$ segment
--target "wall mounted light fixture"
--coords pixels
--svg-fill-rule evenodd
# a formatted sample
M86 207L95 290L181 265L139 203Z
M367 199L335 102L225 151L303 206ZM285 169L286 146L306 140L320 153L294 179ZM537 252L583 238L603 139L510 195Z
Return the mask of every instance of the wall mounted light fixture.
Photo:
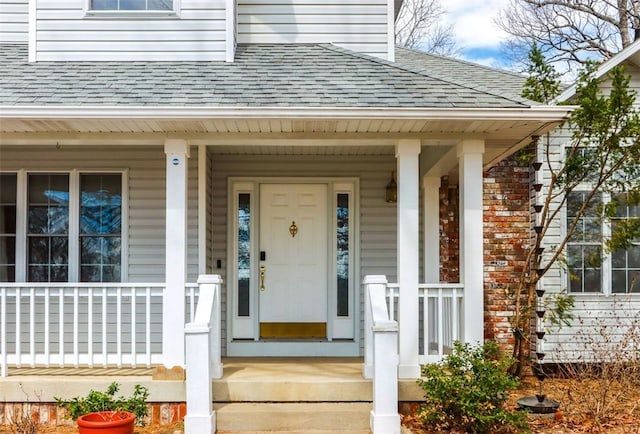
M392 172L390 181L389 182L386 187L385 194L385 198L386 202L390 203L394 203L397 202L397 184L395 180L394 173L395 172Z

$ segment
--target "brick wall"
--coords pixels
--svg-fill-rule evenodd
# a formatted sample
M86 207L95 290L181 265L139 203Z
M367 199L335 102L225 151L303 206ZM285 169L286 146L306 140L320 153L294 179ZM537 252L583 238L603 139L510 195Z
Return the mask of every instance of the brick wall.
M529 165L513 159L507 159L484 173L484 193L483 202L484 223L485 339L493 339L505 348L514 343L508 318L514 309L506 296L506 289L517 280L524 269L527 250L529 246L531 237L530 174ZM441 268L440 277L442 282L459 282L459 191L457 185L451 185L445 176L441 182L440 197Z
M492 168L484 174L484 271L485 291L484 295L485 307L485 339L494 339L504 347L514 343L508 318L513 310L512 304L508 299L506 293L508 287L518 280L525 268L526 255L530 244L531 230L530 179L531 175L529 165L512 159L507 159Z
M0 426L5 425L9 425L22 415L29 415L33 421L41 425L74 425L73 421L66 417L66 412L54 403L8 403L0 402ZM148 403L149 411L149 415L146 419L146 423L152 425L166 425L183 420L186 413L186 403Z
M440 253L441 257L440 268L440 282L453 283L459 282L459 190L457 185L450 185L447 177L443 177L441 181L440 196Z

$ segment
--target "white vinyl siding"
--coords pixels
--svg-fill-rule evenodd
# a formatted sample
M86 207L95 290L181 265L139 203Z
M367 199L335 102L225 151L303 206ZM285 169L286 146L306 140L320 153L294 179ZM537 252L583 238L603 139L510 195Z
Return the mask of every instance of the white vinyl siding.
M388 13L387 0L370 0L365 2L360 0L327 1L323 2L312 0L238 0L238 43L331 43L344 48L386 59L388 55Z
M640 310L640 299L637 294L633 296L619 294L607 297L600 295L589 294L584 296L578 295L572 312L574 319L571 326L565 326L559 330L553 330L545 335L545 342L544 351L548 356L549 362L581 362L586 360L601 361L608 351L611 354L620 354L621 344L627 338L627 344L636 345L637 339L637 323ZM628 334L630 330L635 330L635 339L628 340Z
M78 0L38 0L37 4L36 61L72 60L89 61L208 61L225 59L226 9L224 0L181 0L177 16L156 17L143 17L144 13L124 12L119 17L117 12L109 16L89 16L83 8L83 3Z
M571 293L575 298L574 319L571 326L565 326L559 330L551 328L545 337L544 351L548 356L544 361L555 362L585 360L594 349L601 354L608 349L615 352L615 349L605 346L603 335L607 336L613 342L619 341L624 336L633 320L637 321L640 310L640 294L611 294L607 290L603 293ZM544 288L550 293L566 290L568 285L567 271L557 263L542 279ZM566 214L563 212L552 226L544 243L547 247L557 245L564 233ZM554 144L551 159L556 165L561 156L562 144L570 141L570 133L565 128L554 131L552 138ZM640 90L640 68L626 63L626 72L631 75L630 89ZM606 81L602 86L606 94L609 85ZM607 273L603 279L611 279ZM542 167L546 172L546 162ZM550 248L544 255L550 254ZM549 174L545 173L548 179Z
M0 0L0 43L28 43L28 0Z
M213 210L213 261L222 260L223 269L213 271L222 274L226 282L227 234L227 177L358 177L360 184L360 213L359 217L360 241L359 257L360 261L360 276L356 277L359 290L360 328L360 336L362 336L363 301L360 283L366 274L386 274L390 282L396 281L396 204L387 204L384 199L385 188L392 170L395 170L396 162L394 156L379 156L340 157L324 156L245 156L213 155L213 190L212 194ZM226 312L226 287L223 291L223 312Z
M24 146L19 148L3 147L0 171L24 170L31 171L61 171L77 169L87 171L103 171L126 170L128 179L128 257L124 259L128 268L128 274L122 277L124 282L165 282L165 175L166 157L162 147L63 147L59 149L52 147L32 147ZM194 149L189 163L188 266L188 282L195 282L197 278L197 164L197 154Z

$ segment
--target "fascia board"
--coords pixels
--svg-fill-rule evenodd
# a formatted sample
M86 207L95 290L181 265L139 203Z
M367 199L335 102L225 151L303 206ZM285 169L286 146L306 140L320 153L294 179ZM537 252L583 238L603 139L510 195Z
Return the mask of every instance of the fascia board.
M524 108L472 109L377 108L355 108L263 107L259 108L233 107L229 108L207 107L91 106L0 106L0 119L179 119L354 119L420 119L463 120L519 120L562 121L568 118L576 106L536 106Z
M595 76L599 79L616 67L640 51L640 39L639 39L622 50L610 59L604 62L596 71ZM563 102L568 100L576 94L577 83L574 83L558 96L555 100L555 102Z

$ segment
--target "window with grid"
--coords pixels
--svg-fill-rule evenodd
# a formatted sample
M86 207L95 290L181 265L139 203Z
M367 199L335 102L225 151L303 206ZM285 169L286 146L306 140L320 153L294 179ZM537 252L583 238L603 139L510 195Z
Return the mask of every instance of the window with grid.
M640 290L640 237L631 241L631 245L623 249L617 249L611 253L611 289L612 293L638 293ZM612 221L612 231L616 232L616 227L622 223L625 219L640 219L640 206L629 204L626 198L626 194L617 196L619 206L616 207L616 214Z
M87 282L115 282L120 281L120 273L122 210L122 195L121 176L117 174L80 174L80 223L79 227L80 249L80 281Z
M594 199L583 215L578 221L576 228L567 245L567 264L569 280L569 288L572 293L637 293L640 289L640 239L635 239L625 248L621 248L608 253L604 250L605 235L616 231L618 226L627 220L640 218L640 206L627 203L624 195L618 195L614 198L618 204L614 217L609 221L602 219L600 215L603 206L609 202L606 195ZM584 202L589 192L574 191L567 196L567 228L575 220L576 214Z
M59 282L75 281L92 282L120 282L121 278L123 191L121 173L82 173L72 177L70 173L28 173L24 181L19 181L16 173L0 173L0 281ZM26 199L22 206L18 200L18 196Z
M602 230L601 219L598 214L602 203L600 199L594 198L584 212L567 244L567 262L570 291L575 293L592 292L600 292L602 288ZM589 192L573 191L567 196L567 228L573 223Z
M0 173L0 281L15 281L15 275L16 220L17 200L17 175L14 173Z
M28 178L27 247L27 279L31 282L63 282L68 280L69 205L69 174L30 174Z
M174 7L172 0L91 0L91 9L95 11L172 11Z

